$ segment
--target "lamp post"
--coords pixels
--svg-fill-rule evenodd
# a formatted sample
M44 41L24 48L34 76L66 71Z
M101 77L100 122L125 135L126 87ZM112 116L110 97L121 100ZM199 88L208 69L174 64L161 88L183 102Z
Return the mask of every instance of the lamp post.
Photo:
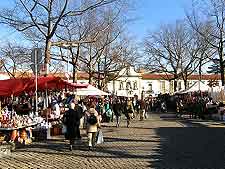
M33 64L32 63L31 67L35 76L35 97L36 101L35 106L35 114L37 117L38 113L38 102L37 104L38 97L37 93L38 91L38 87L37 83L38 77L38 73L40 69L40 64L42 59L42 55L41 50L40 48L34 48L32 51L31 56L31 60Z

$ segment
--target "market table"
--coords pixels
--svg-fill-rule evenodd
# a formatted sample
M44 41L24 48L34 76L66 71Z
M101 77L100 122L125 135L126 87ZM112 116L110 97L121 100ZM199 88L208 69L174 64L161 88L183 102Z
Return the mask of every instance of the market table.
M26 144L30 142L31 142L31 140L27 141L28 139L28 135L30 139L32 137L32 133L30 129L29 132L29 136L27 133L26 129L38 125L38 123L31 123L31 124L24 126L9 128L0 128L0 131L3 135L2 140L0 140L2 142L4 141L9 142L13 142L18 141L22 143ZM5 138L6 136L6 140Z
M35 126L39 123L33 123L25 126L23 126L12 128L1 128L0 126L0 131L8 131L21 129Z

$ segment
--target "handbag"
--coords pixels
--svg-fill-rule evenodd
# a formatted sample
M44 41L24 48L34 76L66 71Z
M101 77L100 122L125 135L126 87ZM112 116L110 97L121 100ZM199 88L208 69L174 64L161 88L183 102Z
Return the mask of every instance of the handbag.
M107 117L111 117L112 116L112 112L111 109L107 109L109 110L106 110L106 115Z
M100 144L104 143L103 135L102 130L98 130L97 134L96 143L96 144Z
M67 133L67 129L66 125L63 125L62 129L62 133L65 134Z

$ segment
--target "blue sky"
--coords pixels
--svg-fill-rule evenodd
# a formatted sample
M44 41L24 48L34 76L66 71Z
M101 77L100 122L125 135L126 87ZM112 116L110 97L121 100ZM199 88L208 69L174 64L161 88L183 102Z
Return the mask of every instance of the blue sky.
M132 12L134 13L132 14L138 18L134 23L133 22L129 28L129 29L133 35L134 34L137 38L141 40L149 30L156 30L161 24L165 24L172 23L179 19L183 19L185 16L185 9L187 9L191 4L191 0L137 0L136 11Z
M142 40L146 34L148 30L154 30L162 24L166 23L170 23L174 22L178 19L180 19L184 18L185 14L184 9L185 9L190 5L191 1L192 0L136 0L135 9L136 7L135 11L131 12L133 17L138 18L132 23L128 26L130 34L139 40ZM9 30L4 27L0 26L0 39L3 40L10 39L10 38L15 36L15 31ZM11 1L13 0L1 0L0 4L0 8L10 6Z

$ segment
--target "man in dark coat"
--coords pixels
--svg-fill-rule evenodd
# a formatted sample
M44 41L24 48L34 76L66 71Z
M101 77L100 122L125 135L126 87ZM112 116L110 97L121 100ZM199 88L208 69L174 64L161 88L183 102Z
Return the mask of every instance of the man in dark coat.
M113 110L116 117L116 127L119 127L120 119L122 112L122 106L121 102L117 97L113 103Z
M66 125L67 129L66 136L65 134L66 139L70 140L70 149L72 152L72 145L73 145L76 138L80 138L81 136L80 137L80 132L79 128L81 115L78 109L79 109L76 105L75 109L70 108L69 110L65 112L64 119L64 124Z
M81 105L82 103L80 100L77 105L76 103L78 102L75 102L75 106L74 110L75 110L79 119L77 122L75 128L76 126L76 137L79 139L81 139L80 130L80 120L84 115L83 109Z

